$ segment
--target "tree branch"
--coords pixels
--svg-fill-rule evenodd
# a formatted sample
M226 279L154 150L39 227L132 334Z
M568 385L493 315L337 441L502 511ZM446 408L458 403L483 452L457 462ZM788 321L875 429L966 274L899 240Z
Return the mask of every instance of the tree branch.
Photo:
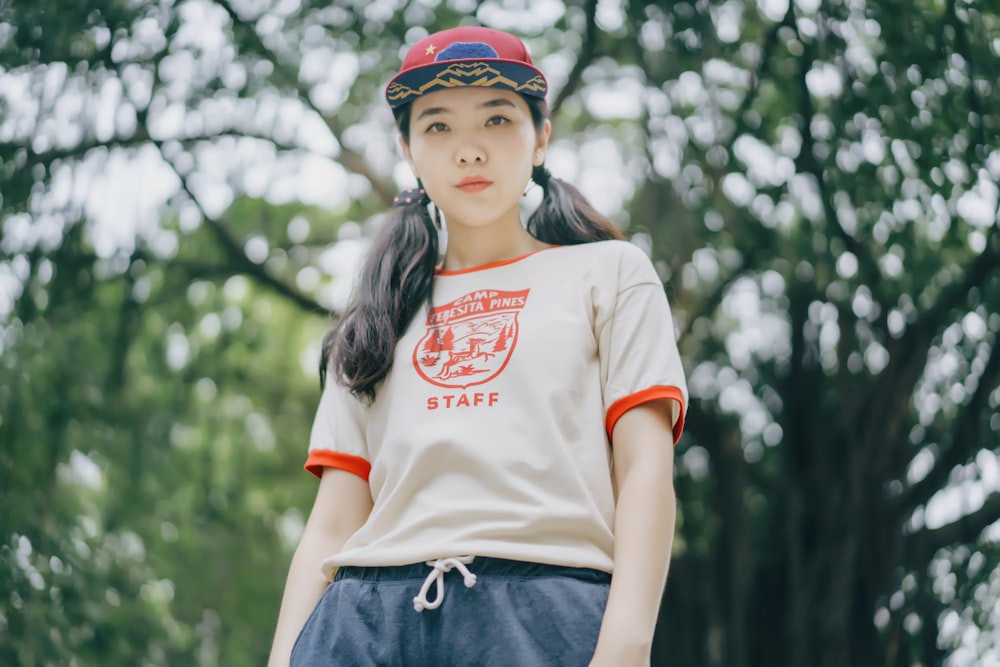
M162 159L168 164L177 176L184 191L199 210L209 229L220 243L224 251L234 265L235 273L244 273L284 297L305 311L312 313L324 313L329 311L312 298L300 292L295 288L270 274L262 264L255 263L247 256L237 238L228 228L225 222L210 216L191 189L186 176L169 160L162 154L162 145L158 142L154 142L160 150Z
M973 287L982 286L989 279L1000 260L1000 232L995 225L989 233L986 248L967 268L962 280L956 281L942 288L932 306L924 311L903 337L892 341L889 347L889 363L867 391L866 399L853 402L846 413L844 423L862 423L865 414L877 415L870 423L890 425L886 417L898 416L905 413L912 398L912 390L925 368L928 351L939 331L947 324L950 312L960 304ZM879 451L879 461L891 460L893 456L892 448L904 446L905 442L883 442ZM844 434L833 428L828 435L827 446ZM868 433L869 438L878 440L885 437L886 430L882 429L877 433Z
M345 145L342 138L343 131L337 123L334 115L328 115L318 108L312 100L309 89L299 78L296 72L291 68L272 50L266 46L254 27L245 21L235 10L229 0L212 0L227 13L234 26L243 30L259 53L271 63L275 71L297 95L300 100L323 120L340 148L339 162L346 169L365 177L371 184L373 189L388 207L397 193L394 183L390 180L378 177L372 170L363 156Z
M975 82L975 75L972 56L969 51L969 43L965 25L957 16L955 0L947 0L945 8L945 16L955 31L955 49L964 61L966 73L969 78L969 84L967 90L969 109L978 117L978 123L973 124L971 130L975 132L977 141L970 141L967 150L968 165L975 164L975 156L977 147L984 148L989 145L986 138L985 121L982 102L978 94Z
M48 165L55 161L82 157L91 151L99 148L112 149L127 149L139 147L151 142L156 143L149 135L144 124L140 124L131 136L114 138L106 141L84 141L70 148L48 150L40 153L32 152L29 147L25 168L29 169L36 164ZM210 141L223 137L255 139L273 144L277 149L289 151L295 150L308 151L307 147L281 142L269 136L254 132L246 132L232 129L210 134L171 138L171 142L175 141L185 146L196 143ZM11 142L0 143L0 150L25 148L24 145Z
M220 242L238 272L248 275L267 287L289 300L304 311L315 314L320 313L327 313L328 309L300 291L269 273L263 265L250 261L236 237L229 229L224 221L208 216L195 197L182 176L182 186L199 208L209 228Z
M802 140L800 150L795 162L798 171L811 175L815 181L828 229L832 235L841 240L849 251L857 257L859 266L859 276L863 282L874 290L881 277L877 264L866 246L846 232L838 220L837 214L823 170L814 154L814 138L812 134L812 123L815 112L805 78L813 65L815 48L809 39L799 39L803 44L804 53L800 61L798 82L800 87L799 110L802 116L800 129Z
M928 501L932 495L946 483L951 472L955 467L967 461L983 446L978 437L981 432L981 422L988 407L989 396L1000 384L1000 344L996 344L993 349L987 364L979 378L978 385L972 398L964 405L948 428L952 438L951 444L936 460L934 466L928 474L918 482L910 486L896 501L894 511L899 519L906 517L919 505Z
M598 31L596 20L597 0L587 0L584 7L586 18L586 30L583 43L574 66L569 75L565 84L554 100L551 106L551 114L555 116L569 96L573 94L581 82L583 73L597 55L597 47Z
M997 521L1000 516L1000 491L995 491L986 498L981 508L937 529L924 529L906 536L903 542L909 547L907 551L909 564L914 567L924 567L937 550L953 545L975 542L984 529Z
M795 25L794 13L790 8L781 21L774 24L764 38L761 48L761 57L756 69L752 75L751 86L744 97L734 118L741 129L747 129L744 120L745 115L751 108L760 90L760 82L769 70L772 53L779 43L778 34L781 28L786 26L791 27Z

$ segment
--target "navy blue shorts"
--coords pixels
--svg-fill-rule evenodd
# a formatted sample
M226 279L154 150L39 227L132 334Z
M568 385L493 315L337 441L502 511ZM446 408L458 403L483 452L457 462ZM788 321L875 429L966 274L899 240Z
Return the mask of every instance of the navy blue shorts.
M460 568L442 573L444 597L439 607L415 611L414 602L426 582L431 585L424 599L435 604L436 582L427 581L434 569L423 563L394 567L342 567L324 593L298 637L291 655L291 666L405 667L586 667L593 654L608 595L610 575L600 571L481 557L477 557L465 567L476 579L470 588Z

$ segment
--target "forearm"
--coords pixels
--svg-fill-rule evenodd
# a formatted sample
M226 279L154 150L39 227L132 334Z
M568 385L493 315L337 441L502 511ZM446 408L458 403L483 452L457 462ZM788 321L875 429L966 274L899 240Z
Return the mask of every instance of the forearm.
M372 502L367 481L341 470L328 469L323 474L313 508L291 562L283 596L268 667L287 667L293 646L306 621L329 583L319 570L324 559L341 551L344 544L364 522L371 510Z
M319 567L323 559L339 551L343 543L319 536L304 535L293 556L285 586L268 667L286 667L296 638L329 583L321 573Z
M615 523L614 571L607 605L600 632L598 645L619 642L648 649L651 645L669 565L676 515L676 500L669 468L634 466L620 481Z
M614 427L612 438L614 473L618 491L615 514L614 570L607 603L591 667L649 665L653 636L669 564L676 516L676 502L673 486L673 458L671 412L669 402L665 400L641 405L623 414Z

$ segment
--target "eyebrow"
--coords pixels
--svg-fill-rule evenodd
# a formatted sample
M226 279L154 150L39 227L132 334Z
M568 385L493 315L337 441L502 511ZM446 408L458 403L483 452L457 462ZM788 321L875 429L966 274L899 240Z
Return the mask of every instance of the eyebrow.
M516 108L516 105L511 101L505 98L497 98L477 105L477 109L502 107L507 106ZM441 107L433 107L424 110L418 115L416 121L425 117L445 114L450 112L449 108Z

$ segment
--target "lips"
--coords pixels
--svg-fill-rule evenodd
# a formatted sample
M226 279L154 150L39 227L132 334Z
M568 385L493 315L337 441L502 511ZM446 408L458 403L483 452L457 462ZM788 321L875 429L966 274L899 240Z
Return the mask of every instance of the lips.
M492 182L480 176L467 176L460 181L456 187L457 187L467 193L476 193L481 191L492 185Z

